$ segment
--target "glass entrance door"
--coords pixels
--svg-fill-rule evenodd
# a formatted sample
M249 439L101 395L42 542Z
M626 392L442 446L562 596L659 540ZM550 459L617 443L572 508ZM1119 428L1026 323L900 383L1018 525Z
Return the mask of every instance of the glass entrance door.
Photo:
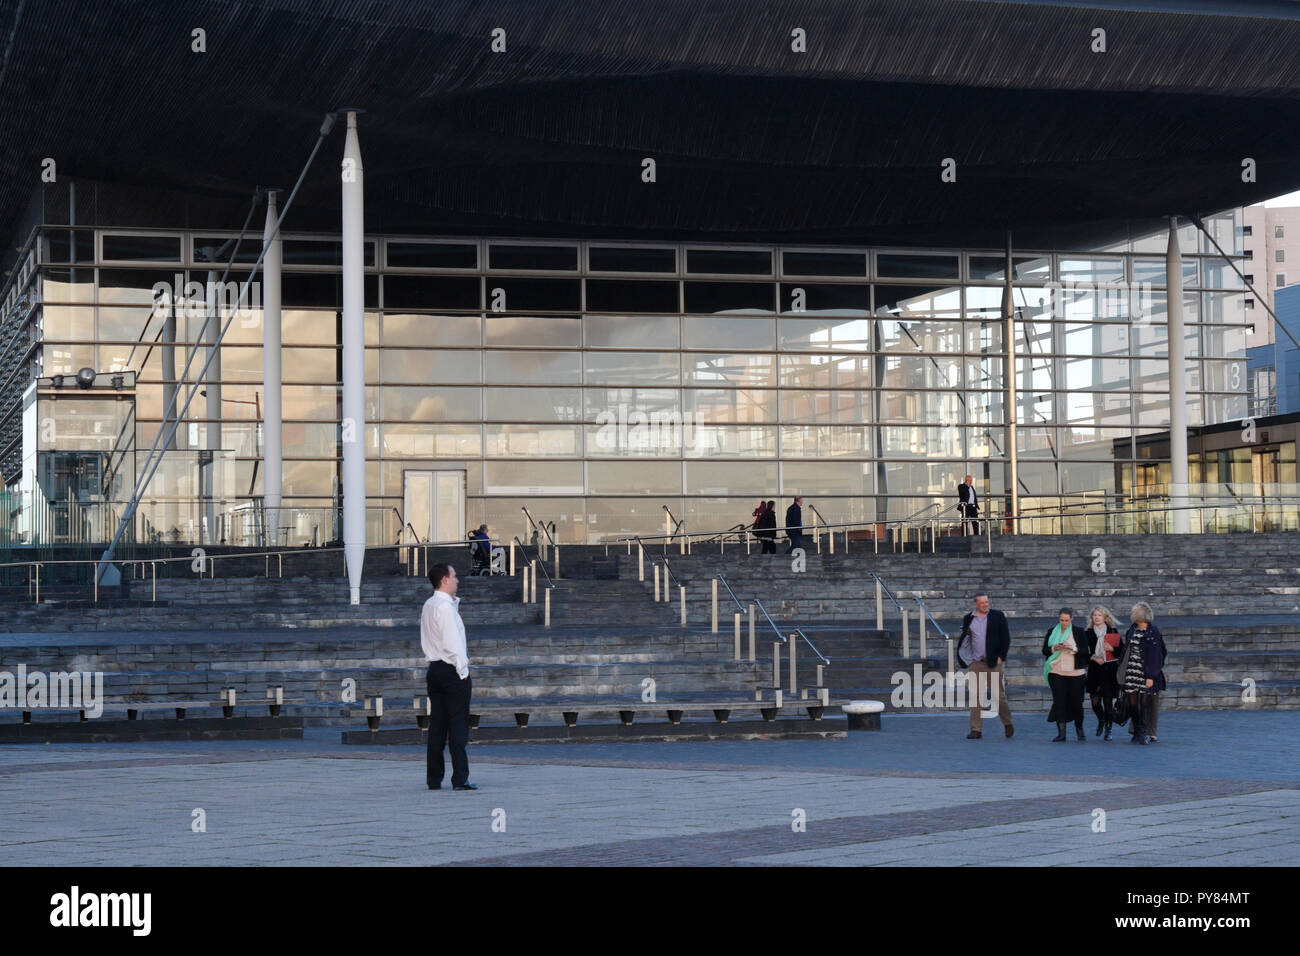
M402 543L459 541L465 538L465 518L464 497L465 471L441 471L409 470L404 472L404 502L403 513L406 523L402 530Z

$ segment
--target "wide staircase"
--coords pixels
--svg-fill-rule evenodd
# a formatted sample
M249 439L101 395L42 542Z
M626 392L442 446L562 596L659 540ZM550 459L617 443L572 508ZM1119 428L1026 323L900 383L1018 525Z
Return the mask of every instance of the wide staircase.
M1081 619L1093 604L1106 604L1122 622L1138 599L1151 603L1170 652L1166 709L1300 706L1300 578L1294 534L1224 536L1027 537L975 540L961 551L877 554L855 541L849 554L808 551L805 570L794 571L787 555L746 554L743 546L694 545L688 556L673 548L624 546L565 546L558 578L553 557L542 564L535 601L524 603L520 577L462 577L460 593L474 667L474 698L478 709L582 708L585 719L615 720L625 707L771 699L780 683L787 708L805 708L824 685L831 703L876 698L891 708L898 673L948 670L948 642L975 592L984 589L1011 620L1013 644L1007 671L1013 711L1046 714L1040 644L1060 605L1072 606ZM310 723L361 725L366 698L385 697L390 711L423 691L424 666L418 638L418 611L431 590L422 573L429 561L450 560L467 574L465 549L423 554L420 569L383 550L368 555L361 604L350 605L338 555L285 554L282 577L263 559L227 558L197 574L174 566L155 585L151 574L132 575L127 590L94 594L84 585L47 586L38 604L16 587L5 594L0 632L0 670L102 671L109 702L209 700L233 686L245 700L279 684L292 712ZM796 638L798 692L790 695L788 637L797 627L808 639ZM756 615L753 660L749 653L749 605L758 599L769 613ZM875 573L886 585L882 627L876 628ZM924 655L920 645L918 598L928 613ZM670 585L653 601L654 566ZM734 645L734 613L742 614L740 659ZM906 655L899 604L910 612ZM712 632L714 580L718 591L718 631ZM682 628L679 586L685 588L687 625Z

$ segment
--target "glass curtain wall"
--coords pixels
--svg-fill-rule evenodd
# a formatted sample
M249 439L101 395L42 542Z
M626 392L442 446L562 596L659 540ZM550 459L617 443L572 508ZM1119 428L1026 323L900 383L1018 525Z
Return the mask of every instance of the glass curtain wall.
M1002 303L1004 254L998 251L378 237L366 240L366 431L371 542L396 541L415 488L448 473L461 480L465 528L487 522L495 534L525 536L524 506L566 543L663 532L665 505L692 530L725 529L747 521L757 501L803 495L828 522L897 519L954 499L956 486L968 472L985 500L1008 492ZM1142 484L1137 437L1168 429L1166 235L1161 233L1098 250L1015 250L1013 282L1020 497L1025 511L1109 496ZM211 255L231 235L50 228L41 244L41 375L135 370L138 457L155 441L171 380L193 383L206 356L202 349L186 374L185 355L204 322ZM285 239L283 297L283 504L308 514L318 542L332 537L341 469L341 247L337 237L291 235ZM1189 426L1240 418L1246 411L1245 322L1240 278L1190 226L1182 231ZM221 353L221 418L210 420L205 395L196 395L177 434L176 450L208 449L208 428L217 428L226 466L217 496L224 511L244 513L264 492L260 291L252 288L246 309L231 320ZM1239 211L1207 221L1230 254L1240 254ZM231 280L242 281L258 252L256 236L241 248ZM174 328L157 302L157 283L176 289ZM147 504L144 515L158 529L174 518Z

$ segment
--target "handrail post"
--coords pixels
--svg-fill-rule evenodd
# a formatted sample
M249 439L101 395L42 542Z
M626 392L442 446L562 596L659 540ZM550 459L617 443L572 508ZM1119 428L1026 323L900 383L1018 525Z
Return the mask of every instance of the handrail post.
M553 587L549 586L544 592L544 627L551 627L551 594Z
M947 644L948 667L947 672L950 682L955 672L954 667L954 653L955 649L952 639L948 638L946 642Z
M684 529L684 519L681 526L681 533L678 537L679 549L679 554L684 555L688 553L688 543L686 533Z
M638 578L639 582L645 582L644 563L644 549L640 541L638 541Z
M797 681L796 658L797 643L796 640L797 635L793 633L789 635L788 643L789 673L789 691L792 696L797 692Z
M905 660L910 658L910 647L909 643L910 639L909 628L909 612L907 608L902 608L902 643L903 657Z
M530 598L529 603L536 603L537 583L537 560L533 558L530 562Z
M660 571L658 563L653 563L654 603L660 603Z
M935 553L936 549L936 529L935 520L930 518L931 544L931 553Z
M749 661L753 663L756 659L756 632L755 605L751 602L748 606L748 641Z
M711 632L717 634L719 629L718 616L718 580L715 576L711 581Z
M781 685L781 668L780 664L781 652L781 642L773 642L773 678L772 687L778 691Z
M521 599L521 603L528 604L528 570L526 566L520 567L520 577L522 590Z
M686 586L679 586L680 614L680 626L684 628L687 626L686 593Z
M875 581L875 594L876 628L879 631L883 630L883 606L882 583L878 576Z
M986 537L987 553L991 553L991 536L993 512L991 506L986 517L985 523L986 527Z
M829 549L829 553L834 556L835 550L835 532L833 528L828 528Z
M560 566L560 547L558 543L555 543L552 550L555 573L555 579L561 579Z
M513 538L510 542L509 565L509 572L510 576L514 576L516 572L515 540Z
M735 612L733 616L734 626L734 659L738 661L742 659L741 616L740 612Z
M924 606L918 603L918 635L919 651L918 658L924 660L926 657L926 612Z

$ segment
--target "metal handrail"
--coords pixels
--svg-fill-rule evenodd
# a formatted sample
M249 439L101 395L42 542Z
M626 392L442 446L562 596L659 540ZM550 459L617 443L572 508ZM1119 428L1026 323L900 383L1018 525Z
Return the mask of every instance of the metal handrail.
M545 562L541 557L539 548L536 560L538 565L542 570L547 581L548 587L554 588L554 583L549 574L546 568ZM520 547L525 558L528 559L528 546L516 535L512 538Z
M727 581L724 574L719 573L716 577L721 581L740 611L744 613L746 609L740 601Z
M882 593L886 595L901 613L904 610L902 606L880 576L874 572L869 572L870 576L882 587Z
M784 636L771 617L759 598L755 597L754 602L777 635L783 643L788 643L788 639ZM796 627L792 631L799 635L816 656L825 664L830 665L830 660L823 655L800 628Z
M679 519L672 513L670 508L666 504L661 506L669 518L673 523L673 531L669 534L670 537L676 534L680 529L685 518Z
M951 637L937 621L922 600L914 595L913 598L916 602L925 616L933 625L938 632L947 640L951 641Z
M662 557L661 560L664 566L664 567L672 581L679 587L683 586L681 582L672 570L666 557ZM667 582L665 582L665 586L667 586Z
M539 527L538 523L535 521L525 505L520 507L535 532ZM540 530L545 533L548 540L551 546L555 546L556 543L547 526L546 522L542 522L540 526Z

